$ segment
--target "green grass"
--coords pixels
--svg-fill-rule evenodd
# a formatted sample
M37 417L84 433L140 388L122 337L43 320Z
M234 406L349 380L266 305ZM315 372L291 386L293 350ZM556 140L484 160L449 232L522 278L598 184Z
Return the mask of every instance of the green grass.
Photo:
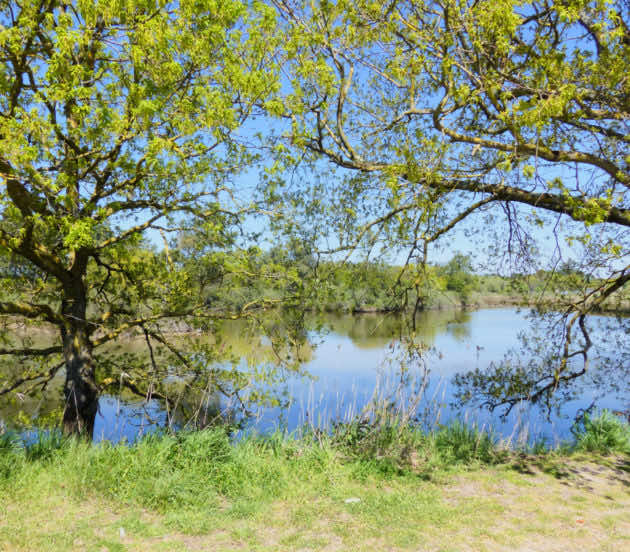
M8 433L0 437L0 550L125 550L132 549L179 550L209 548L218 550L369 549L379 548L418 549L420 542L436 542L434 549L459 549L457 539L467 539L474 550L495 547L524 538L519 519L497 533L492 520L507 516L514 506L495 489L512 489L517 507L534 513L542 534L553 536L561 529L548 524L571 524L587 510L600 519L605 534L617 540L624 509L613 510L613 499L623 505L624 488L606 488L600 501L581 489L567 500L562 485L576 476L568 468L573 452L623 452L630 431L626 423L611 422L610 414L604 412L577 429L575 444L539 456L504 450L490 434L456 423L428 434L408 426L359 423L339 425L331 435L309 430L297 435L248 436L236 442L221 428L196 432L149 436L132 445L90 444L48 433L27 446ZM618 478L627 478L629 464L619 465L613 461L607 469ZM550 492L546 505L556 505L559 511L542 512L537 494ZM361 500L347 504L346 499L357 497Z

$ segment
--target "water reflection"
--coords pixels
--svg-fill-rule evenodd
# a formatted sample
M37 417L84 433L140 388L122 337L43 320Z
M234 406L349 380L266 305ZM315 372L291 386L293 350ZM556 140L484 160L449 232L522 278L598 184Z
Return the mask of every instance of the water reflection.
M363 314L359 315L339 314L326 314L323 323L323 329L349 338L358 349L381 349L387 346L392 339L396 339L408 332L409 321L397 314ZM427 345L432 345L440 334L450 333L463 339L468 335L471 313L466 311L447 310L443 311L426 311L418 314L416 322L416 337Z
M222 334L224 358L207 367L208 373L224 370L240 373L244 378L273 369L281 371L271 386L261 377L247 391L266 398L262 403L280 405L273 407L261 407L249 424L261 432L281 427L292 430L304 423L325 426L333 421L356 415L377 390L384 396L395 391L400 377L400 340L408 334L406 321L395 315L349 315L327 314L310 317L306 322L313 345L300 347L298 371L285 370L277 365L275 354L268 341L248 332L246 325L238 321L225 323ZM569 437L574 413L596 402L599 407L620 410L627 408L627 383L621 393L609 393L603 390L597 371L581 385L579 395L566 402L560 411L552 413L525 405L515 409L506 420L481 409L460 410L452 405L456 390L452 385L453 376L500 361L509 349L518 346L518 334L530 325L524 313L512 308L473 311L432 311L420 313L416 325L415 342L423 345L421 365L409 367L413 385L425 384L423 403L417 409L424 423L431 426L459 416L483 426L492 426L496 432L514 441L542 435L552 442ZM132 440L139 434L167 425L182 427L193 422L203 425L210 423L228 406L216 391L200 385L191 394L183 384L175 402L167 409L164 402L153 399L141 401L123 392L102 397L96 422L94 440ZM0 404L0 418L9 424L30 418L51 419L61 411L61 380L52 383L44 397L15 397ZM116 354L141 354L138 343L129 340ZM215 338L209 334L195 337L201 342L213 342ZM170 384L185 380L185 375L179 374ZM425 369L430 378L424 382Z

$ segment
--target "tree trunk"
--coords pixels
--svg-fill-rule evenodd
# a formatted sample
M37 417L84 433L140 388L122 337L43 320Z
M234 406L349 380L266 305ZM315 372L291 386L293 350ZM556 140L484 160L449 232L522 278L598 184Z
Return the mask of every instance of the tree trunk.
M98 406L99 393L95 380L95 369L92 354L92 347L86 317L86 291L83 282L79 281L65 288L62 310L66 324L62 330L63 350L66 368L66 377L64 389L65 405L63 416L63 430L65 434L81 435L89 439L93 437L94 424Z

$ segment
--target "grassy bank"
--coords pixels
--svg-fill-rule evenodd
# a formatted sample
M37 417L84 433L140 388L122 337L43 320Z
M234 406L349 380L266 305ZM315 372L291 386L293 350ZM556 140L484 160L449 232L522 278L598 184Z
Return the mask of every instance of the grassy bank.
M339 427L333 436L307 432L299 437L277 434L232 442L222 429L147 438L132 446L93 445L49 437L25 447L6 435L0 438L0 550L500 550L504 549L551 550L620 550L630 546L630 522L627 515L630 504L630 428L609 414L588 422L577 432L575 442L555 451L508 451L487 435L457 424L428 435L410 428L373 428L357 425Z

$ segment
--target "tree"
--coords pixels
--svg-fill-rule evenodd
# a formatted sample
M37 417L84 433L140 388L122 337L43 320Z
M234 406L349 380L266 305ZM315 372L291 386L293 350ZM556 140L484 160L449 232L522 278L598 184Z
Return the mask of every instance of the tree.
M471 261L469 257L460 253L456 253L453 257L444 267L443 271L446 277L446 289L454 291L460 295L465 302L467 300L474 285L474 277L472 273L472 268Z
M166 332L173 320L202 323L239 314L203 300L205 286L217 283L226 272L245 279L246 255L233 258L228 266L219 251L237 246L235 229L256 206L237 197L230 180L255 159L237 140L239 129L278 84L269 57L273 44L274 15L268 7L238 1L141 1L3 0L0 13L0 207L0 255L3 261L0 313L5 319L0 355L4 360L0 393L43 388L65 367L63 427L66 433L92 433L100 393L118 380L137 393L148 393L155 384L159 361L157 348L167 352L162 369L183 364L190 368L201 359L173 345ZM204 234L205 243L196 253L205 252L215 265L207 279L194 278L187 262L170 254L169 235L193 229ZM115 364L113 352L102 348L135 329L146 341L145 377L131 378L129 364ZM58 342L46 345L31 336L19 343L16 324L52 325ZM162 252L151 245L164 239Z
M327 159L342 171L329 208L353 209L351 220L339 209L340 247L372 249L379 239L408 251L407 263L426 262L427 250L476 213L494 220L484 233L491 234L499 215L505 215L505 230L498 231L505 253L523 260L528 271L535 272L534 234L546 231L558 242L549 269L561 262L563 248L572 247L581 255L580 270L596 277L598 283L554 299L553 308L561 313L562 330L555 345L560 349L530 382L514 393L483 390L491 403L511 406L521 400L547 397L585 372L592 344L585 316L612 298L630 281L630 160L628 156L630 107L630 3L603 0L525 1L392 0L384 3L322 0L308 5L288 0L273 0L287 27L286 58L293 68L293 87L284 101L283 116L292 123L283 136L306 155Z

